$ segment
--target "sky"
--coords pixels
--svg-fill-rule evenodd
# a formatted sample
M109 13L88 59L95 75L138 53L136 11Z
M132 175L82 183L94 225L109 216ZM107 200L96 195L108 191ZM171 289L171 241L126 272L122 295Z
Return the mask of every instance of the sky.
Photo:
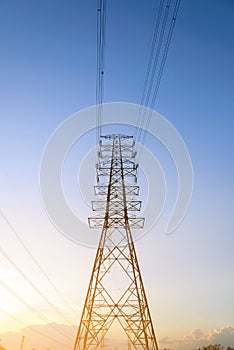
M72 346L84 301L95 254L95 250L73 242L63 235L52 223L46 213L40 192L39 177L42 154L51 135L59 125L72 115L95 104L96 74L96 1L54 1L0 0L0 109L1 127L0 150L1 167L0 176L0 208L4 216L0 216L0 228L1 246L5 254L0 253L0 344L10 350L20 345L21 337L25 335L25 349L59 349ZM183 221L173 234L165 235L164 228L166 218L176 194L175 170L168 157L164 157L165 150L149 136L145 145L161 162L165 170L168 183L168 195L165 214L149 233L135 243L158 342L159 348L182 349L189 350L208 343L220 343L234 346L234 290L233 179L233 154L234 70L233 66L234 42L234 2L230 0L182 0L155 108L162 115L178 130L186 145L192 161L194 174L194 186L191 204ZM157 1L120 1L107 2L105 86L104 102L140 103ZM92 213L87 203L95 180L95 163L87 188L78 189L77 174L87 153L94 152L95 132L90 132L74 145L65 162L64 185L68 200L75 211L79 208L83 222ZM19 269L57 309L51 307L20 274ZM57 294L41 270L45 272L61 295ZM145 185L147 174L139 176ZM40 335L37 330L53 339ZM142 201L148 196L143 193ZM7 259L6 254L16 266Z

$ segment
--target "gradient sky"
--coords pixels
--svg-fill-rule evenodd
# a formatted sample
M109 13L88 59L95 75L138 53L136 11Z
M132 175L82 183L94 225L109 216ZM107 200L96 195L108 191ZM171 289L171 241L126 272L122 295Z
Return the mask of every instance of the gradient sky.
M190 208L183 222L173 235L167 236L156 229L136 243L137 250L158 340L162 340L160 346L182 347L183 336L198 328L206 335L215 330L234 325L234 282L233 187L234 167L233 162L234 62L234 2L230 0L182 0L178 18L155 109L170 121L177 129L187 145L194 167L194 191ZM0 1L0 108L1 122L0 155L1 162L0 183L1 194L0 207L32 253L57 287L76 311L77 317L69 311L52 289L26 252L19 243L5 221L0 216L0 228L1 246L25 273L62 312L72 325L78 324L91 271L95 251L71 242L58 232L45 213L40 194L39 183L39 172L41 156L47 140L58 125L71 115L82 109L95 104L96 62L96 1L57 1L53 0L29 1ZM156 4L154 0L107 1L107 30L105 88L105 102L123 102L140 103ZM41 312L50 322L65 323L32 289L2 255L0 255L0 278ZM28 325L44 323L0 285L0 308ZM6 333L20 331L23 326L0 312L0 332L3 345L7 345ZM70 165L71 178L79 167L79 163ZM196 342L196 336L186 347L191 348ZM151 149L157 156L157 150Z

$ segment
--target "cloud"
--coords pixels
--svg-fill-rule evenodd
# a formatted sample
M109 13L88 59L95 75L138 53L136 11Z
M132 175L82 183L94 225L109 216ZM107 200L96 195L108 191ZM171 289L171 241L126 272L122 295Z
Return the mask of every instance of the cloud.
M168 345L172 344L176 341L169 338L171 337L166 336L168 337L164 337L164 338L159 340L159 343L167 345Z
M234 346L234 327L230 326L224 326L220 329L216 329L209 332L205 334L199 329L193 329L190 333L186 334L179 338L175 340L170 339L168 336L160 340L159 339L159 344L165 345L169 345L170 349L181 350L189 350L198 348L204 345L215 344L220 344L224 346Z
M225 326L227 327L222 327L220 330L218 329L208 333L207 336L207 341L209 341L213 343L218 343L224 345L234 345L234 327L230 326Z

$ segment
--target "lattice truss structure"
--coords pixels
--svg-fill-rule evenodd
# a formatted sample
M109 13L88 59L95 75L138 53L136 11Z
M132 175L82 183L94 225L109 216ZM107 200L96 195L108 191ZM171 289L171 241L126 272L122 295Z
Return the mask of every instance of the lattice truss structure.
M139 186L137 186L137 166L135 162L136 153L134 149L134 142L132 136L122 135L107 135L102 137L99 148L97 169L97 186L95 186L95 193L100 199L92 202L93 211L99 214L89 220L90 228L101 228L102 230L86 298L75 343L74 350L102 349L104 337L113 323L118 321L133 348L139 350L158 350L156 339L144 288L135 249L132 236L131 229L138 229L143 228L145 218L140 218L135 215L141 208L141 201L135 199L139 193ZM113 275L119 277L118 289L114 290L112 279Z

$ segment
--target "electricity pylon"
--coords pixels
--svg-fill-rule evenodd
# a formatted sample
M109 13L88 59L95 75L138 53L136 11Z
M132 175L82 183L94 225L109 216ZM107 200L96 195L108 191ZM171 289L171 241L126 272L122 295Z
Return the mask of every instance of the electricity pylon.
M89 219L90 228L101 228L102 230L90 281L86 298L75 343L74 350L92 350L101 349L103 338L115 320L119 322L133 348L137 350L158 350L157 344L138 262L132 236L131 229L143 228L145 218L138 218L134 213L141 210L141 201L136 200L136 196L140 193L137 184L137 166L135 162L136 153L134 149L134 142L132 136L122 135L107 135L102 137L99 147L97 170L97 183L95 187L95 194L101 197L99 201L92 201L92 207L95 212L103 213ZM117 293L113 288L110 276L112 274L121 276Z

